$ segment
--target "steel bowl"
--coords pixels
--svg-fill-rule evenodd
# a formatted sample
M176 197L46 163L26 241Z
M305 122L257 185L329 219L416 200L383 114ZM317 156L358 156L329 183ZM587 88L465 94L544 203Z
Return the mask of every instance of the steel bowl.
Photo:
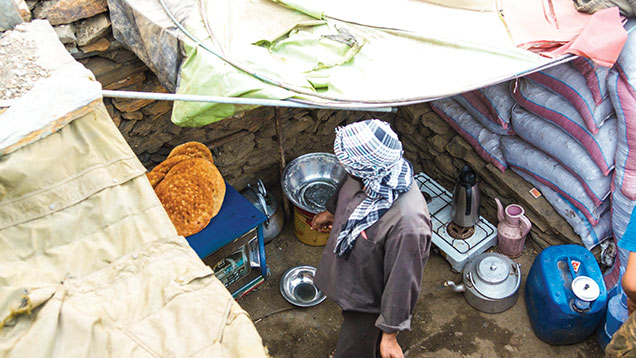
M322 302L327 297L314 285L313 281L316 270L316 268L311 266L297 266L288 269L283 275L280 282L280 290L283 297L292 304L301 307L309 307L314 306Z
M335 191L339 182L345 177L346 173L334 154L328 153L310 153L301 156L290 162L285 168L281 179L283 191L288 199L296 206L308 212L315 214L319 213L325 210L325 204Z

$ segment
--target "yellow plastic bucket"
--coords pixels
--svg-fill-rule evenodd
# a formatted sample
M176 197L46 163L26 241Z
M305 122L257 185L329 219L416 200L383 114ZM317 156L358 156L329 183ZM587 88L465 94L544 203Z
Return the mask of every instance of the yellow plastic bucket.
M330 233L325 233L314 230L311 229L311 224L313 217L317 214L314 214L299 208L294 205L294 221L295 235L297 239L307 245L314 246L322 246L326 245Z

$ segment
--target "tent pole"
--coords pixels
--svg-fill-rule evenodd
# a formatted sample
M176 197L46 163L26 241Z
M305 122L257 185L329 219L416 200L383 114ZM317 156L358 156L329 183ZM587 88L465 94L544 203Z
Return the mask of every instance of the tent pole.
M397 108L384 105L375 105L351 103L349 104L342 103L316 104L309 104L297 102L290 99L286 100L265 99L237 97L228 97L164 93L144 92L113 90L102 90L102 97L137 99L146 99L172 101L201 102L261 106L287 107L309 109L323 109L346 110L384 112L396 112Z
M284 141L281 122L282 116L280 107L274 107L275 119L276 130L276 134L278 139L278 145L280 160L279 162L281 179L286 165L284 149ZM291 218L290 207L289 200L283 192L283 205L285 220L289 221Z

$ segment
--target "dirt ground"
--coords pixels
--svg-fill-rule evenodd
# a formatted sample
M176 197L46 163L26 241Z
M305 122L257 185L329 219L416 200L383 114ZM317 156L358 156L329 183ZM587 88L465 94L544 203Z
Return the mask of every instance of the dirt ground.
M473 357L541 357L590 358L603 357L603 352L593 335L582 343L565 346L551 346L538 339L533 332L526 311L524 299L525 279L536 255L527 247L522 256L515 260L522 265L523 279L518 300L512 308L500 314L486 314L473 309L464 299L463 294L455 293L442 285L445 280L459 281L462 276L451 271L451 267L441 255L432 253L424 273L421 292L412 321L412 331L401 333L398 338L407 358L433 357L440 358ZM326 358L335 344L342 318L338 307L328 299L316 306L308 308L299 308L288 303L281 295L279 289L280 279L286 269L299 265L317 266L323 247L307 246L295 238L292 224L286 223L282 233L266 245L266 258L272 277L254 291L239 300L239 304L250 314L272 357Z

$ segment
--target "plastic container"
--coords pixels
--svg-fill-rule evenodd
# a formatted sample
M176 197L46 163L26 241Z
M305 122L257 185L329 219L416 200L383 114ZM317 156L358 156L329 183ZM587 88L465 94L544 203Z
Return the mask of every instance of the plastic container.
M547 343L555 345L571 344L583 341L594 332L605 316L607 301L607 294L601 271L591 252L582 246L576 245L558 245L546 248L535 259L528 275L525 291L526 307L534 333L540 339Z
M599 344L604 349L611 340L614 334L627 319L628 318L627 297L623 290L619 279L619 282L614 289L610 292L606 316L600 327L598 329L596 338Z
M510 204L504 208L499 199L495 198L498 209L498 218L499 222L497 228L497 235L498 247L501 253L511 258L517 258L522 254L527 234L531 231L532 225L528 218L525 215L525 210L520 205L514 204Z
M608 306L606 318L606 331L612 335L617 331L628 318L627 301L627 296L622 289L622 288L619 284L619 293L610 299Z

